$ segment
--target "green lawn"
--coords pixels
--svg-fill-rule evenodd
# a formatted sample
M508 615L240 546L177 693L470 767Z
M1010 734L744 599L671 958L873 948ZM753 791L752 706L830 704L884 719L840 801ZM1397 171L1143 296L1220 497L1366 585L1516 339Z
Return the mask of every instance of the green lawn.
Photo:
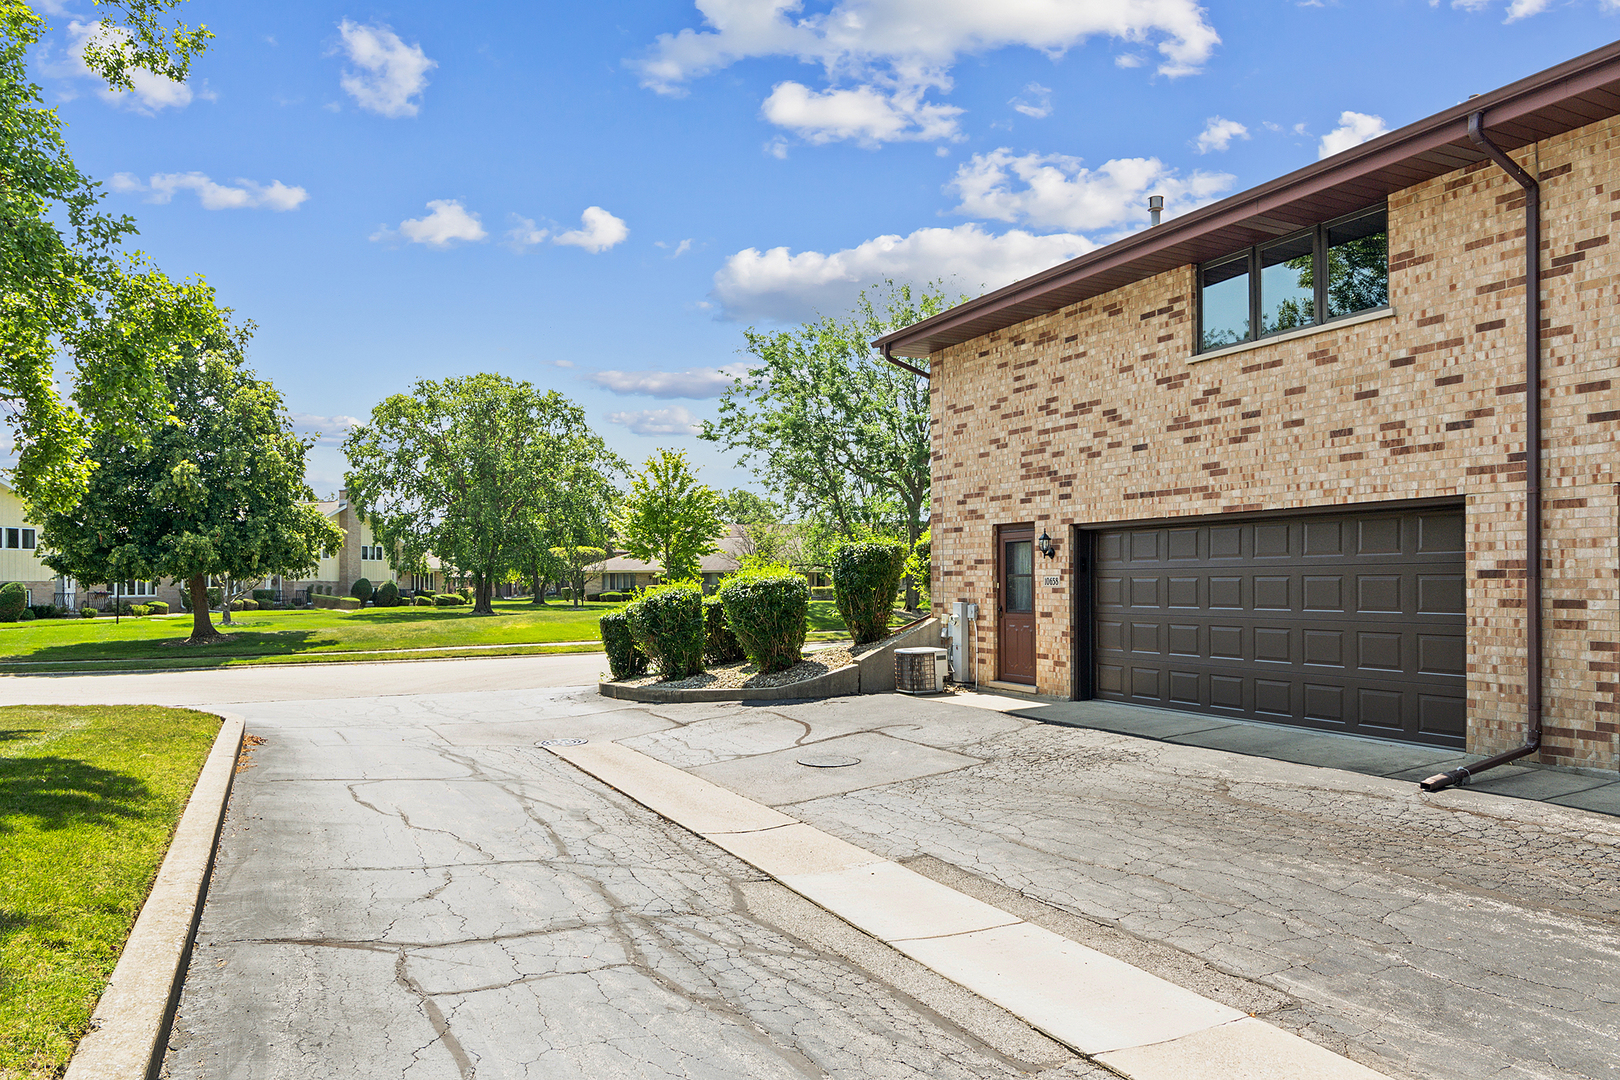
M214 621L226 639L206 646L177 647L190 634L190 615L132 618L54 619L0 624L0 673L200 668L246 665L471 656L530 655L540 653L596 651L600 638L599 617L623 605L588 603L577 608L556 602L537 609L525 601L496 603L494 616L473 615L468 608L368 608L352 612L324 609L237 612L231 628ZM812 601L809 613L810 640L829 640L847 636L834 601ZM906 623L910 617L897 609L891 625ZM397 650L438 649L432 653L401 653ZM582 645L558 645L562 642L586 642Z
M87 1023L147 893L219 725L219 718L194 711L153 707L0 707L0 913L0 1079L58 1077Z
M190 635L191 616L126 618L56 619L0 624L0 672L24 664L31 670L58 670L89 661L144 661L133 666L219 666L243 661L268 662L307 659L357 659L351 654L403 649L466 649L468 655L488 655L533 649L486 649L477 646L531 646L557 642L600 641L599 617L619 605L585 604L578 608L556 603L537 609L525 602L497 602L495 616L472 615L469 608L370 608L349 612L326 609L236 612L232 627L214 624L227 635L221 643L178 649L175 644ZM108 665L88 662L91 671Z

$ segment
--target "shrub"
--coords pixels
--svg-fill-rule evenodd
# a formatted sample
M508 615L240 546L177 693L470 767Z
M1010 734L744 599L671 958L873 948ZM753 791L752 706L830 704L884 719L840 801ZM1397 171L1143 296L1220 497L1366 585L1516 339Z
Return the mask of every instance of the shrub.
M18 582L11 582L0 589L0 621L12 622L18 621L23 611L27 608L28 596L26 587Z
M704 656L707 663L711 665L729 664L743 659L745 654L738 637L733 631L727 618L723 603L718 595L709 595L703 599L703 611L705 630L705 643Z
M356 580L351 587L350 594L361 602L361 606L372 597L374 591L371 582L365 576Z
M446 594L437 594L432 598L432 602L435 607L446 607L463 605L467 603L467 599L462 595L455 593L448 593Z
M25 606L19 616L17 621L34 621L37 617L31 606Z
M680 582L650 587L625 612L634 641L665 680L680 679L703 671L705 636L701 586L695 582Z
M747 657L764 673L786 670L799 662L807 631L807 618L810 588L806 579L786 568L771 570L764 569L737 573L728 578L719 593L727 622Z
M127 607L127 613L132 616L137 617L144 617L150 614L150 609L148 605L144 604L132 604Z
M219 609L223 602L223 590L217 586L206 589L207 600L211 609ZM185 611L192 611L192 606L190 589L187 583L181 581L181 598L182 606Z
M47 618L52 617L58 614L58 610L53 604L46 604L42 605L30 605L28 610L30 610L35 618Z
M905 544L892 540L843 543L834 553L831 566L838 610L857 645L879 640L887 635L890 614L908 553Z
M626 613L621 611L607 614L599 620L604 648L607 654L612 676L615 680L623 679L646 673L648 664L648 657L637 645L632 635Z
M94 607L86 605L80 611L80 616L86 618L93 618L97 616L98 612Z
M170 613L170 606L167 602L159 601L153 601L147 605L151 614L158 615L166 615Z
M390 607L397 606L400 599L398 585L392 581L385 581L377 589L373 597L373 603L380 607Z
M599 602L608 603L621 603L625 602L631 598L631 594L620 592L605 592L596 597Z
M267 589L254 589L251 593L252 600L253 599L261 604L274 601L276 596L275 590Z
M812 601L826 601L835 600L835 590L829 586L824 586L820 587L812 587L810 591Z
M352 610L358 609L361 605L359 600L351 596L340 596L324 593L312 593L310 597L311 606L327 609Z

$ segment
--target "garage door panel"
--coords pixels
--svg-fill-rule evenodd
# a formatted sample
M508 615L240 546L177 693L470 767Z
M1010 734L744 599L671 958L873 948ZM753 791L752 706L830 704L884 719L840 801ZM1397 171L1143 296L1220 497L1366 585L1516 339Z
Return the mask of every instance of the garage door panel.
M1370 511L1257 522L1118 530L1097 537L1095 648L1098 697L1459 747L1467 731L1464 536L1462 511Z

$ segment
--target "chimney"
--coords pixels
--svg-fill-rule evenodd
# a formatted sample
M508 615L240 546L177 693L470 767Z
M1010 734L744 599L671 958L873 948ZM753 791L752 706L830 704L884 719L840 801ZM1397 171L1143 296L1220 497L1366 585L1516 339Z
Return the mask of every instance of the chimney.
M1164 205L1164 197L1160 195L1153 195L1149 197L1148 203L1150 214L1150 226L1158 226L1161 222L1161 218Z

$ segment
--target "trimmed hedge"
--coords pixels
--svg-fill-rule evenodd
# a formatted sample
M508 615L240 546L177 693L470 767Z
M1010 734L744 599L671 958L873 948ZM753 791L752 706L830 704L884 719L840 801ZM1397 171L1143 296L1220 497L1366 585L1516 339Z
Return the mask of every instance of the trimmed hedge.
M726 620L748 658L763 674L785 670L799 663L807 631L807 618L810 590L807 579L785 568L738 572L727 579L718 594L724 608Z
M362 577L357 579L351 586L350 595L358 599L362 606L373 596L373 587L369 579Z
M80 616L86 618L95 618L99 613L95 608L88 605L80 609Z
M262 604L272 602L276 599L276 594L275 590L269 589L254 589L251 593L251 598Z
M158 615L168 615L170 612L170 606L167 602L161 601L152 601L147 606L151 614Z
M836 599L835 591L831 586L811 587L811 601L827 601Z
M631 594L620 592L604 592L595 597L598 602L609 603L621 603L625 602L631 598Z
M19 621L33 621L38 618L31 606L25 606L19 617Z
M256 600L250 599L238 599L232 601L230 606L232 611L257 610L260 605Z
M28 607L28 596L26 587L18 582L12 582L0 588L0 621L11 622L18 621L22 613Z
M463 605L467 603L467 599L463 595L452 593L434 595L432 599L433 606L438 607L446 607Z
M648 664L648 657L637 645L631 632L627 615L623 611L610 613L601 617L599 623L603 642L613 679L618 680L645 674Z
M361 603L357 598L350 596L339 596L331 594L314 593L310 595L311 606L328 609L349 610L356 610L361 607Z
M680 679L702 672L705 641L701 586L694 582L681 582L651 587L644 591L639 600L624 610L635 643L646 655L664 680Z
M831 566L838 609L857 646L887 637L890 615L908 553L904 543L890 540L843 543L834 553Z
M45 604L43 605L30 605L28 609L32 612L35 618L48 618L56 616L60 611L54 604Z
M390 580L383 583L377 589L373 597L373 603L380 607L398 606L400 598L397 584Z
M705 630L705 641L704 658L709 665L722 665L736 662L745 658L745 653L737 636L733 631L726 617L724 605L718 595L709 595L703 599L703 611Z

